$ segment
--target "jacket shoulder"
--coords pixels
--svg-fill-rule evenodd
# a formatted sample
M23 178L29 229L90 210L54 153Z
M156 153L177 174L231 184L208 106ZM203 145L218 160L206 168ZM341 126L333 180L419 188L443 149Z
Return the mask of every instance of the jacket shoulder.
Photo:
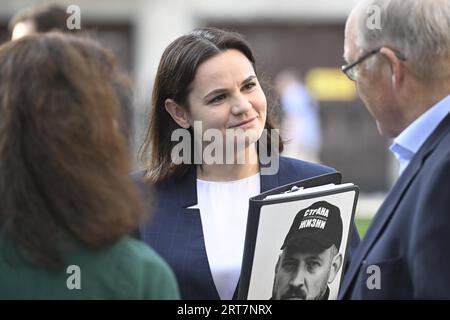
M329 173L336 172L334 168L320 164L314 163L286 157L280 157L280 175L294 175L301 178L307 178L321 175Z

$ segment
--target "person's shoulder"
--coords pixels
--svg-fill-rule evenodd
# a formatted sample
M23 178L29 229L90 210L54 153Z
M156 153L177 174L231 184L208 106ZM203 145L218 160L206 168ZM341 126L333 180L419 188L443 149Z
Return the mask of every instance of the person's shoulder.
M130 237L122 237L111 249L115 251L115 256L118 261L120 272L127 272L129 278L127 281L128 285L128 289L133 291L133 295L139 299L179 299L179 293L176 279L173 272L167 263L150 247L146 244Z
M126 236L116 242L116 243L112 249L117 251L122 259L127 261L131 264L135 266L149 266L162 270L163 274L167 272L171 275L171 271L168 265L151 247L139 240Z
M302 180L311 178L329 173L336 172L335 169L321 164L313 163L301 160L285 157L279 157L279 163L278 180L281 185L293 182L297 180Z
M165 263L160 258L154 250L144 243L131 237L125 236L117 241L110 249L111 250L118 254L119 258L124 260L127 259L130 261L134 261L134 264L138 263L142 263L146 264L150 263L156 266L161 265L165 268Z
M449 149L450 141L450 128L447 128L447 130L441 141L439 143L437 147L438 153L440 153L441 154L443 159L448 160L448 159L450 155L450 147Z
M280 170L284 173L298 173L302 175L312 176L316 176L329 173L336 172L336 169L322 164L314 163L288 157L280 156Z
M427 180L431 179L433 176L436 177L448 174L450 167L450 127L438 142L431 152L426 155L426 161L423 167L423 172L426 176Z

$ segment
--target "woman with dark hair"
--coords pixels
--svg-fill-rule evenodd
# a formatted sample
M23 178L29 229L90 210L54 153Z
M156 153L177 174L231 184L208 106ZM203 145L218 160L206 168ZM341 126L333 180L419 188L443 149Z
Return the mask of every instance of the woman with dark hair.
M121 94L127 91L127 80L117 71L111 54L92 41L54 33L26 37L0 46L0 299L172 299L178 297L178 289L173 274L164 261L149 247L127 236L142 220L140 200L137 190L127 174L129 168L127 147L121 129L120 108Z
M248 44L239 34L212 28L202 28L180 37L171 43L163 53L154 83L150 121L141 155L145 163L145 170L134 175L145 195L150 193L150 185L156 189L158 197L157 209L151 223L143 224L140 228L140 238L150 245L165 258L176 274L183 299L232 299L235 295L241 268L249 198L262 192L281 185L334 171L332 168L278 156L282 149L282 143L272 124L265 95L256 76L254 55ZM212 152L208 141L218 142L226 140ZM264 155L269 155L274 169L271 173ZM359 239L355 233L352 246L357 245ZM176 137L187 137L183 142Z

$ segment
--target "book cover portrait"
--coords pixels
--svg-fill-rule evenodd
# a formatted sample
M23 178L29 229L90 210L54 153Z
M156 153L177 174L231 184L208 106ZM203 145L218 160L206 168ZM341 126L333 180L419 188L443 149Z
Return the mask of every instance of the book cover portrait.
M252 261L251 266L242 266L251 269L246 299L268 299L283 300L287 299L304 300L333 300L337 297L346 255L347 242L358 191L351 187L344 190L336 191L327 191L323 193L300 198L293 197L262 205L257 213L259 217L257 232L254 243L253 259L244 259L244 261Z

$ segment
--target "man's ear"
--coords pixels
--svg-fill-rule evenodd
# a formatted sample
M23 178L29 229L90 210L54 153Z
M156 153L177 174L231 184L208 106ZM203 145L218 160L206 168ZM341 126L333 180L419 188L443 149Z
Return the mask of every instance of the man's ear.
M275 268L275 276L276 274L277 273L280 266L281 259L282 257L282 253L281 253L278 258Z
M402 85L405 75L405 67L401 60L392 49L385 47L384 47L380 49L380 54L386 59L391 71L391 79L393 87L396 91Z
M165 107L166 111L170 114L174 121L181 127L186 129L190 127L190 125L188 115L186 109L179 105L172 99L166 99L165 102Z
M342 255L341 253L337 253L333 258L331 265L330 271L328 277L328 282L329 284L333 282L342 265Z

